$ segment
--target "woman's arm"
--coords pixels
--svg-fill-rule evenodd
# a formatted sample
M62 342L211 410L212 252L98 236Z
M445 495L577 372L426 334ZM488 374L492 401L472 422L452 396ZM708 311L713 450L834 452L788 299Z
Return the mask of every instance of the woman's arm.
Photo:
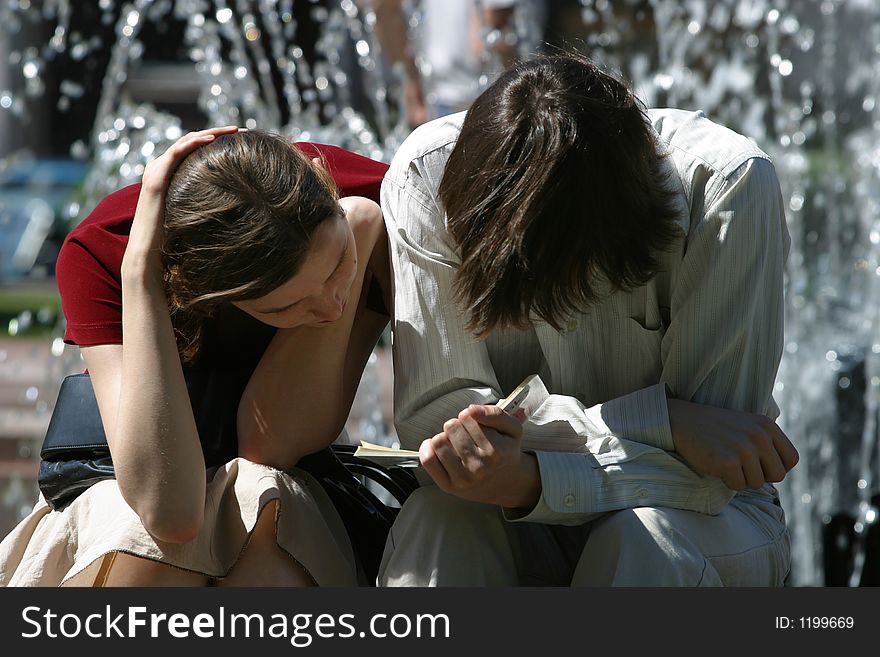
M83 355L92 377L121 493L151 534L161 541L187 542L196 536L203 521L205 490L204 460L183 374L165 295L160 250L163 232L165 190L176 165L198 146L209 142L217 135L234 132L237 128L227 127L187 134L161 156L147 166L128 243L122 264L122 305L123 345L106 345L83 348Z
M349 197L341 200L352 229L357 247L357 268L350 299L340 319L324 327L303 326L278 330L254 372L241 399L238 411L238 431L239 453L250 460L286 470L294 466L301 457L324 448L334 441L343 429L366 362L389 318L363 308L364 282L375 275L380 283L388 278L387 272L372 272L368 269L382 264L382 258L372 256L376 250L388 252L384 226L378 205L365 198Z

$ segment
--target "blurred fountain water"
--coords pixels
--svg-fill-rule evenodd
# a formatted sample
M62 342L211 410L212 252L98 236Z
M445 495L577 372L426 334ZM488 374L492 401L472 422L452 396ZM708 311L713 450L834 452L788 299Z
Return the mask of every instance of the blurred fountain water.
M708 116L753 138L773 158L780 176L792 241L787 271L785 349L775 393L782 410L781 425L798 446L803 460L780 487L794 538L794 584L823 584L823 562L834 548L852 562L839 569L856 584L862 567L859 548L876 527L878 514L870 499L880 488L877 417L880 394L880 82L880 3L870 0L579 0L581 42L572 44L628 76L647 105L702 109ZM148 103L133 101L125 89L133 69L150 57L142 31L164 18L185 22L184 50L199 78L198 105L209 124L236 124L272 130L299 139L334 143L369 156L388 160L406 134L397 81L382 74L374 32L375 18L366 2L294 0L99 0L101 23L115 27L91 140L74 144L72 155L95 163L74 215L83 215L105 193L141 178L144 164L182 134L181 119ZM42 73L48 64L62 57L84 64L105 46L99 36L72 29L77 9L69 0L11 0L0 3L0 24L13 33L37 23L51 26L45 43L10 49L8 58L20 80L17 90L0 88L0 110L24 121L45 92ZM76 75L61 83L59 108L75 106L84 91ZM534 41L537 33L526 8L521 10L516 23L522 45ZM387 429L367 421L355 429L369 436ZM308 40L305 22L320 26L316 39ZM417 34L420 14L414 10L410 24ZM376 376L372 360L364 379Z

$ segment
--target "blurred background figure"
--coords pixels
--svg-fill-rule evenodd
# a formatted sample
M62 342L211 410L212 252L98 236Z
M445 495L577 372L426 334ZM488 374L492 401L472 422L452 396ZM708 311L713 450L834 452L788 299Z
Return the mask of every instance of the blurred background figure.
M542 33L545 12L542 0L390 0L370 0L377 17L376 33L387 60L397 66L404 79L404 103L407 122L412 127L441 116L467 109L474 99L505 69L519 59L535 52L538 45L536 37Z

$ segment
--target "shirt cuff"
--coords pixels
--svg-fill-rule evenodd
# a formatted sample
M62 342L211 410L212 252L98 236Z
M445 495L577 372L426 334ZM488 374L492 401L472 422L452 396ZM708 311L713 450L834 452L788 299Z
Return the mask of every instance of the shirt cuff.
M649 445L667 451L675 451L670 426L665 383L658 383L584 410L588 419L601 429L607 429L607 433L622 438Z
M510 521L533 522L548 524L577 525L582 524L588 519L583 515L592 511L593 503L592 497L595 474L589 460L580 455L559 452L535 451L535 455L537 459L542 483L542 492L539 500L532 510L503 508L504 518Z
M533 509L503 509L505 520L564 525L581 525L607 512L646 506L675 508L716 516L735 495L718 478L700 476L673 454L645 444L610 437L593 442L589 453L583 454L560 452L536 451L542 485L541 497Z

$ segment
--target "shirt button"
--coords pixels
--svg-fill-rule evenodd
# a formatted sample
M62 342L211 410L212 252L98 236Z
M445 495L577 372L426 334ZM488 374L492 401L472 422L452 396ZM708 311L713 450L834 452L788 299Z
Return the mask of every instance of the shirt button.
M578 325L578 322L574 320L570 320L567 325L567 331L569 332L573 332L577 329Z
M563 502L566 507L570 507L574 506L575 502L575 496L571 494L566 494L563 499Z

